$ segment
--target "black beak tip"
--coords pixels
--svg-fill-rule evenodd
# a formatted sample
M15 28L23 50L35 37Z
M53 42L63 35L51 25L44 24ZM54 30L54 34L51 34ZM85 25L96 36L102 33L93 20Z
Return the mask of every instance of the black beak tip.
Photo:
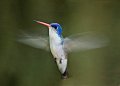
M37 20L33 20L35 22L39 22Z

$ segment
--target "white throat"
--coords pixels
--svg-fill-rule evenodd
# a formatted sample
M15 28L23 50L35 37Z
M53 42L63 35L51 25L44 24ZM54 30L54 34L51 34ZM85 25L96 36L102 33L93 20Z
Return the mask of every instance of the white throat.
M62 42L60 41L62 41L60 37L57 33L55 29L51 27L49 27L49 39L51 43L58 44Z

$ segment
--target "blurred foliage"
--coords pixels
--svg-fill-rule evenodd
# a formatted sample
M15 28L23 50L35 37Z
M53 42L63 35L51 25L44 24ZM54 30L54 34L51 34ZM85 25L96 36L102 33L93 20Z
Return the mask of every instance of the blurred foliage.
M120 48L120 1L118 0L1 0L0 3L0 60L0 86L119 86L120 84L120 57L119 59L120 53L119 54ZM63 28L63 35L66 36L80 32L93 31L101 32L105 34L109 37L110 41L109 46L99 49L91 50L83 52L77 53L71 53L69 56L69 72L70 78L66 80L61 80L59 72L56 65L53 60L51 54L42 50L35 49L26 45L21 44L16 41L19 30L27 31L35 29L34 28L38 29L43 27L38 25L33 22L34 19L47 22L57 22L61 24Z

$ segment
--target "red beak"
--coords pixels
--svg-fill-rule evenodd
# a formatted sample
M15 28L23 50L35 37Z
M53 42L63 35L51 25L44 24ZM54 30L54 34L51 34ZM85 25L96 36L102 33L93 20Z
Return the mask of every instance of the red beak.
M33 20L39 24L41 24L45 26L50 27L50 24L43 22L39 22L41 21Z

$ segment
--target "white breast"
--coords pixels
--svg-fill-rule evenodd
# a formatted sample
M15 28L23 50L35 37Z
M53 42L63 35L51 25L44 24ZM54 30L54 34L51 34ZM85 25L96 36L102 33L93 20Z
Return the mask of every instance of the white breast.
M50 48L52 53L55 59L56 58L61 58L59 59L64 58L62 59L66 58L66 55L64 51L63 46L61 43L62 41L60 37L58 35L54 29L50 28L49 30L49 34Z

